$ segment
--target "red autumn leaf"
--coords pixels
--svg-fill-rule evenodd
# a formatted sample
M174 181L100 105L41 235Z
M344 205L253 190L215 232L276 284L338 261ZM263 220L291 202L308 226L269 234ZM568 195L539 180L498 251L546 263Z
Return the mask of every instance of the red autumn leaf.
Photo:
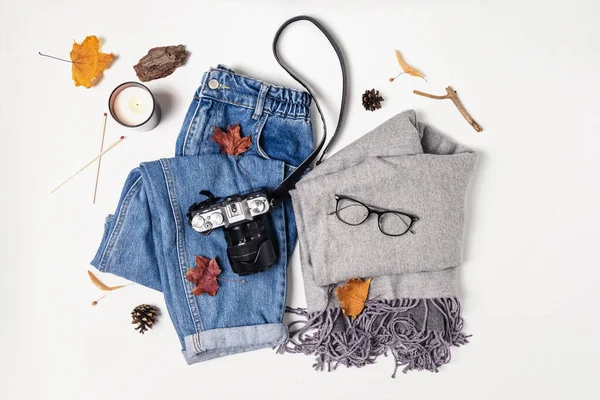
M186 273L186 279L196 285L192 291L192 293L199 296L205 293L209 294L211 296L215 296L220 286L217 280L217 276L221 273L221 269L219 267L215 258L211 259L199 256L196 256L196 268L189 268Z
M215 126L212 140L218 144L222 153L233 156L236 156L247 151L252 143L249 136L241 137L240 134L240 128L239 124L227 127L228 133L223 132L219 127Z

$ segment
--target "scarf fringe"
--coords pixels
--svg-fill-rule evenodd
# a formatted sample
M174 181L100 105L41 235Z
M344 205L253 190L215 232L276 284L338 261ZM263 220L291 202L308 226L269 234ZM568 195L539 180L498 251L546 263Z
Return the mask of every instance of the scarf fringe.
M375 362L376 358L389 352L394 356L396 366L391 377L395 377L398 368L404 365L403 374L411 370L428 370L437 373L439 367L449 362L451 358L450 346L466 345L468 336L462 333L463 321L460 315L460 302L455 298L371 300L365 303L365 308L353 322L350 317L344 317L341 308L329 309L323 312L309 313L306 309L286 307L286 311L303 317L303 319L289 323L289 339L277 347L277 353L301 353L307 355L316 355L315 370L335 370L340 364L349 367L361 367ZM443 321L443 329L428 330L428 320L432 311L439 315Z

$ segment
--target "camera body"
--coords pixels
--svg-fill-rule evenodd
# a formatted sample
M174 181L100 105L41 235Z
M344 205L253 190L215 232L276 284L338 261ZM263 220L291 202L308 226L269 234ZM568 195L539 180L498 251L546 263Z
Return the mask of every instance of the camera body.
M258 215L266 214L270 209L270 205L266 194L261 191L256 191L245 196L239 195L234 195L212 203L194 203L189 209L188 214L189 222L192 228L198 232L206 234L214 229L222 227L226 229L231 226L241 223L252 221Z
M247 275L267 270L276 260L276 254L273 242L270 237L270 222L267 217L271 207L266 192L260 190L245 195L237 194L221 199L216 199L211 195L208 200L200 203L195 203L190 206L187 215L190 226L199 233L207 235L217 228L223 227L227 246L227 254L233 270L237 275Z

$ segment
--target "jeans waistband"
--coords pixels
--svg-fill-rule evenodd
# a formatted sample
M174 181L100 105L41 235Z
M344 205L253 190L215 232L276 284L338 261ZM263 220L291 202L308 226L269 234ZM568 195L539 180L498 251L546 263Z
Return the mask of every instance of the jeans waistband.
M224 65L219 65L204 74L201 86L198 90L198 96L254 109L253 118L258 119L262 113L275 114L284 117L309 119L311 97L307 92L275 85L256 79L238 74Z

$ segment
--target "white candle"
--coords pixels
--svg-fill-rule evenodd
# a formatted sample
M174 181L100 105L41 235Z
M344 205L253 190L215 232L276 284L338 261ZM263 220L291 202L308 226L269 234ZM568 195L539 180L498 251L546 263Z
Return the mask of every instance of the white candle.
M110 96L109 103L110 112L114 119L123 125L145 131L153 129L157 125L160 118L160 114L158 104L156 103L152 94L145 86L136 82L127 82L117 87Z

